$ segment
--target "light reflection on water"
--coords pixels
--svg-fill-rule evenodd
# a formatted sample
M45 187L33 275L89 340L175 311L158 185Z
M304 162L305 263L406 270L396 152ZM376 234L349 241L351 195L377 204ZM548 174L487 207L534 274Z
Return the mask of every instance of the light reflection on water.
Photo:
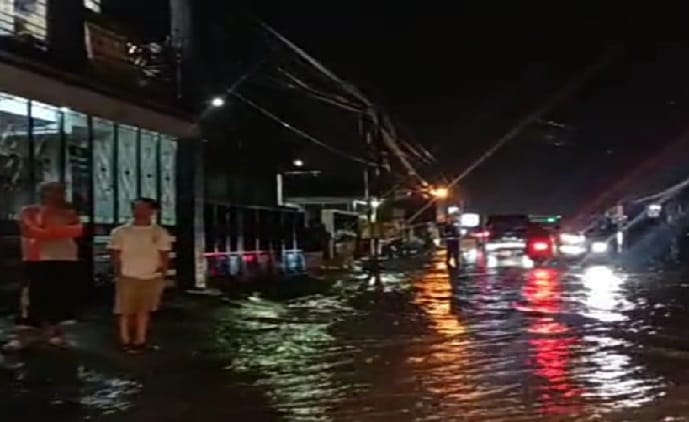
M625 273L616 269L594 267L571 273L553 269L490 268L490 272L474 269L450 275L443 260L437 260L411 273L387 273L373 286L366 277L353 276L304 294L285 297L263 293L230 301L227 306L212 309L199 326L199 353L180 357L179 378L170 373L147 377L144 371L172 371L168 365L154 366L156 359L170 359L165 350L141 365L138 374L128 377L127 370L98 371L75 360L19 369L11 397L21 397L25 389L37 391L51 368L63 371L53 376L70 380L72 391L56 393L72 395L87 414L113 414L127 416L133 409L159 402L169 390L151 378L191 384L180 388L179 407L203 407L208 421L240 406L231 392L251 390L287 421L361 421L376 420L413 421L456 420L524 421L543 420L609 420L622 414L622 420L658 420L627 415L657 405L673 384L643 356L650 333L660 331L672 340L683 334L667 322L674 312L682 311L682 298L662 290L662 275L651 284L647 275ZM253 401L239 420L265 420L252 418ZM671 361L670 372L686 361ZM687 414L681 406L668 414ZM145 420L156 421L157 408Z
M611 412L639 407L662 395L666 384L662 378L652 375L628 353L636 346L614 335L634 304L625 296L626 275L598 268L578 275L563 274L556 270L520 270L470 275L450 281L445 265L437 261L415 276L388 275L378 290L359 279L357 288L340 288L337 292L279 303L267 300L243 301L239 307L224 311L222 321L247 334L235 339L233 370L258 373L256 384L268 390L274 404L288 420L366 420L383 416L406 420L452 420L460 415L469 420L520 420L601 417Z
M351 358L346 358L347 348L333 346L333 338L326 329L334 321L330 316L336 314L338 319L344 317L348 311L332 298L317 296L293 301L287 304L266 300L256 300L242 303L241 307L221 310L217 320L222 327L231 327L226 333L218 333L218 339L227 339L226 334L232 337L231 353L233 357L231 370L258 373L262 376L256 381L256 386L265 387L277 410L292 420L327 420L327 409L346 392L332 381L332 375L339 367L351 364ZM238 331L244 335L237 336Z

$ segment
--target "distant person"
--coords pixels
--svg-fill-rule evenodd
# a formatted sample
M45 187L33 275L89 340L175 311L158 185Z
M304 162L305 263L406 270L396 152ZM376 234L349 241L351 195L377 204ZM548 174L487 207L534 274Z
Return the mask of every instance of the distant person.
M78 303L81 272L78 257L78 249L76 241L83 233L83 228L76 210L66 201L64 184L56 182L48 182L40 186L40 203L24 207L19 216L22 251L28 285L28 313L29 319L39 325L46 340L52 345L61 346L65 345L61 324L74 317ZM19 338L10 342L5 349L19 349L26 345L24 339Z
M460 235L459 230L456 225L452 224L447 224L445 227L445 231L444 235L446 244L446 248L447 252L446 257L446 264L450 267L457 268L460 264Z
M146 350L148 339L151 314L158 310L164 286L164 279L167 273L171 248L171 239L167 230L155 223L153 218L158 209L157 201L147 198L140 198L132 202L133 221L112 230L109 248L111 250L116 279L115 305L114 312L118 317L119 339L121 347L127 352L140 352Z

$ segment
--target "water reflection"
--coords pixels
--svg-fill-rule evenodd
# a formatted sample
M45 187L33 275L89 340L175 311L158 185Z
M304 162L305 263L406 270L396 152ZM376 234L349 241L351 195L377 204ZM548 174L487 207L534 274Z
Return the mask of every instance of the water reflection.
M13 416L21 406L27 421L40 411L56 420L83 420L82 416L106 416L115 420L174 420L185 408L200 420L358 421L379 420L405 421L466 420L475 421L612 420L617 411L623 420L657 420L630 416L628 412L657 406L658 398L672 389L667 376L685 362L665 358L666 373L653 366L657 358L645 359L647 332L664 329L652 314L687 302L680 297L658 292L658 283L649 283L648 274L631 274L601 267L570 273L552 269L462 269L449 275L442 258L405 273L387 273L381 279L382 289L370 287L365 276L349 276L309 294L290 294L288 298L264 292L228 299L223 307L207 309L197 325L182 325L179 319L168 320L167 333L179 334L194 355L163 350L137 365L126 359L87 358L69 353L67 361L28 360L0 390L12 406L0 408ZM679 416L689 407L683 397L674 403ZM677 281L678 292L689 288ZM61 410L65 418L53 417Z
M50 415L51 420L83 420L87 415L98 414L112 414L124 412L132 408L136 397L142 387L140 383L109 373L91 368L80 362L79 356L72 353L41 350L34 355L29 356L16 366L11 374L12 388L4 394L0 411L11 414L19 420L44 420Z
M346 395L333 384L332 375L335 367L349 363L346 359L341 359L341 354L347 350L333 347L333 338L326 330L333 321L328 316L341 307L336 301L320 296L315 296L283 303L257 298L242 302L239 307L223 309L218 316L217 340L224 353L229 353L234 357L231 369L235 371L261 374L255 385L266 389L276 408L290 420L327 420L327 409ZM342 312L339 317L346 316ZM238 332L244 334L236 336Z
M586 316L605 322L621 322L627 319L622 311L629 308L630 302L625 299L621 288L624 282L624 276L615 272L610 268L603 266L593 266L585 269L582 277L582 281L587 293L585 305L587 309Z
M545 415L575 415L582 409L579 400L583 391L577 386L572 378L572 350L577 347L577 340L571 333L569 327L557 318L563 312L562 303L562 280L558 271L550 269L537 269L528 272L524 293L527 303L525 309L536 314L529 321L527 331L532 334L529 342L536 380L537 397L542 411Z

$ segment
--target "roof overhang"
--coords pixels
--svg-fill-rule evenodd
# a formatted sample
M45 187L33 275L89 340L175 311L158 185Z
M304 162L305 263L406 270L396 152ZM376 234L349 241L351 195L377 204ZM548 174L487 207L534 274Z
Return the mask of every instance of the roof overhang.
M111 97L84 87L69 84L54 78L42 75L5 63L0 63L0 91L14 95L61 107L65 107L91 115L100 117L117 122L139 127L179 138L190 138L197 137L199 133L198 125L192 121L144 107Z

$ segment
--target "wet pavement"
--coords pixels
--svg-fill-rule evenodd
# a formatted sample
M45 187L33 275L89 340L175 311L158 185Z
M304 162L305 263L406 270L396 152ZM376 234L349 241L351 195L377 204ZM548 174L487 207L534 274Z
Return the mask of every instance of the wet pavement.
M689 414L689 275L679 267L633 272L600 266L562 269L470 268L450 275L440 259L405 262L384 274L380 287L354 272L319 280L287 282L222 298L188 296L173 298L157 321L156 350L133 358L113 350L109 317L103 309L72 329L75 346L63 352L39 347L18 356L7 356L0 372L0 411L4 420L99 421L433 421L478 421L591 420L676 421Z

